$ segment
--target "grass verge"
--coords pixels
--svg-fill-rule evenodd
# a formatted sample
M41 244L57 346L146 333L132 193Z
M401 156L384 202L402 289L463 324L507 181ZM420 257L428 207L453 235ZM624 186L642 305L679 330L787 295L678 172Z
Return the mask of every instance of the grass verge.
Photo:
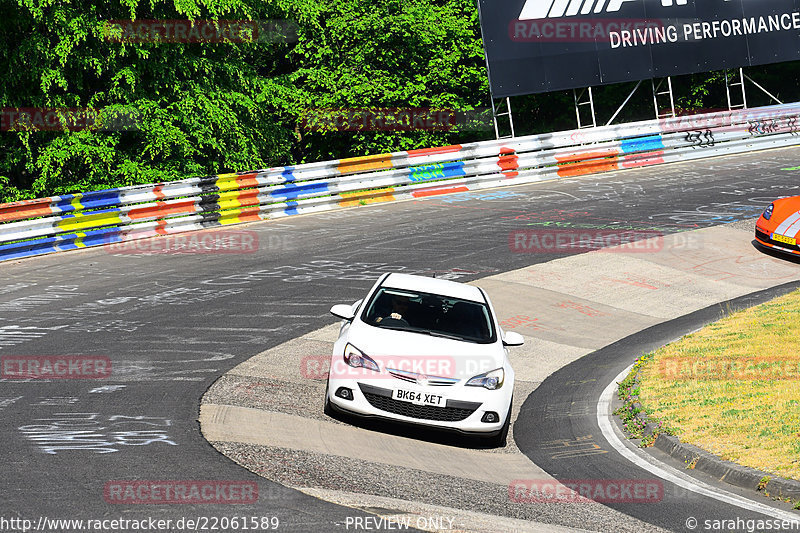
M625 405L618 411L632 436L640 438L644 425L640 412L661 431L676 435L682 441L696 445L722 458L785 478L800 479L800 290L764 304L734 313L723 319L641 358L630 375L620 385L620 397Z

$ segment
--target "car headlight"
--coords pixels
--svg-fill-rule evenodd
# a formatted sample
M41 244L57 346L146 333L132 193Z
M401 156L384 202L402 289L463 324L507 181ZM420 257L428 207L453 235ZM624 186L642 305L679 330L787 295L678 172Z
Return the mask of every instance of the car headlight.
M773 212L774 206L774 202L767 207L762 215L764 219L769 220L770 220L771 217Z
M348 343L345 348L343 357L345 362L350 366L356 368L364 368L378 372L380 371L378 364L372 359L356 348L351 344Z
M474 386L483 387L490 390L495 390L501 388L504 382L504 371L501 367L500 368L481 374L470 379L466 384L466 386Z

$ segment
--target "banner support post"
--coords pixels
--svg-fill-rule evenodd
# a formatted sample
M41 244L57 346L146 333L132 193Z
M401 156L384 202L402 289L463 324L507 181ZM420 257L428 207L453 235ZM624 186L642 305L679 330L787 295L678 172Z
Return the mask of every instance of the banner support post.
M577 89L573 89L573 93L575 105L575 109L578 129L591 128L596 127L596 118L593 97L592 86L581 90L580 95L577 91ZM583 123L581 119L580 107L589 105L590 113L591 123Z
M492 107L493 120L496 138L498 140L502 138L514 138L515 134L512 111L510 101L510 97L505 97L505 103L506 111L504 112L500 111L503 99L500 99L501 104L496 106L494 98L490 98ZM510 129L510 135L505 135L501 137L499 133L498 117L503 117L507 115Z
M651 79L656 120L657 119L667 118L676 116L675 110L673 90L670 75L664 79L660 80L657 85L655 79ZM658 100L658 96L665 96L665 95L669 97L669 110L664 113L660 112ZM660 91L661 86L663 85L666 80L667 86L667 90Z
M735 82L731 81L736 77L733 75L729 76L727 68L724 72L725 72L726 93L728 106L728 110L739 109L747 109L747 103L745 86L744 82L745 80L742 68L739 68L739 81ZM732 102L731 87L741 86L742 104L733 104Z

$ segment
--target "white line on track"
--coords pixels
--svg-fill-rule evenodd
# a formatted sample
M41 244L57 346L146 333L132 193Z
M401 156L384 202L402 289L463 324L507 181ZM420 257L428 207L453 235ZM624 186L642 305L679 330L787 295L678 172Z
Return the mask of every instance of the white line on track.
M260 333L279 331L285 331L288 329L284 327L274 328L256 328L234 327L208 327L202 326L197 328L206 331L216 331L239 332L262 332ZM185 327L167 327L163 329L176 329L185 330ZM309 317L303 316L304 319Z
M625 437L611 419L611 402L619 381L623 380L632 369L632 365L620 373L602 392L597 405L597 420L602 433L606 439L622 456L638 466L665 480L675 484L684 489L745 509L772 517L776 519L797 522L800 518L797 514L781 510L765 504L759 503L707 484L692 477L668 465L662 463L650 455L643 452L636 452L626 446L621 439Z

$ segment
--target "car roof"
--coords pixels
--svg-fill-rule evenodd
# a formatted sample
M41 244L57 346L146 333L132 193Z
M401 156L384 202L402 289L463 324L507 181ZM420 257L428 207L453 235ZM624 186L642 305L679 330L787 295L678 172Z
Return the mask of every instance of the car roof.
M396 273L392 273L383 281L382 286L392 288L431 293L450 297L479 302L483 303L485 300L481 292L477 287L457 282L430 277Z

